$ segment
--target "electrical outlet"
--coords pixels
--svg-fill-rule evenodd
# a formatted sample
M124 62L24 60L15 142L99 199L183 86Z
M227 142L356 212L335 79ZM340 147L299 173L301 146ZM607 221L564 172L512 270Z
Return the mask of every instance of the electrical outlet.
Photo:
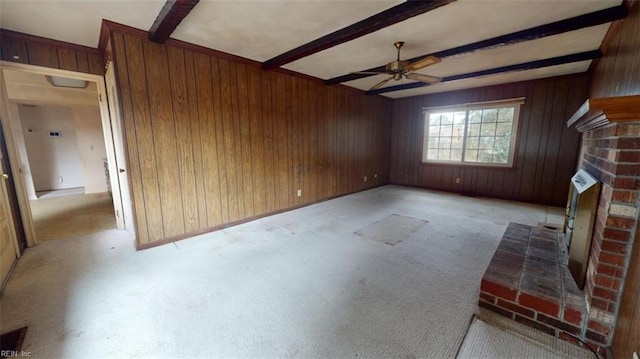
M302 191L303 190L299 189L297 191L297 196L300 197L302 196Z
M374 178L377 179L378 175L376 174L374 174Z
M63 183L63 177L59 176L58 179L59 183Z
M462 181L461 180L460 178L456 178L455 181L456 184L458 184Z
M364 182L367 182L367 176L364 176Z

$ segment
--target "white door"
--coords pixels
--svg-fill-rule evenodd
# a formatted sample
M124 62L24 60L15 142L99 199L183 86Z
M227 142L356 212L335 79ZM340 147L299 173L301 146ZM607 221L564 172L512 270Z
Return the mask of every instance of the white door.
M123 126L119 107L120 105L116 85L114 67L110 62L105 75L105 82L107 89L107 96L111 121L114 147L119 181L120 185L120 193L125 225L125 229L135 237L135 230L133 220L132 207L127 172L127 164L124 143Z
M15 229L12 216L10 209L10 204L8 195L6 182L8 179L8 175L6 175L1 162L0 163L0 172L2 177L0 179L0 285L3 285L13 265L17 258L17 243Z

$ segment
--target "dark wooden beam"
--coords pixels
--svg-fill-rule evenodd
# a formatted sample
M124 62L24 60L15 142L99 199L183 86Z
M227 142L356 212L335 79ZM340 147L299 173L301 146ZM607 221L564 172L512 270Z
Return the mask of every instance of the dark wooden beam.
M324 50L365 35L437 8L455 1L456 0L407 0L407 1L358 22L336 31L286 52L266 61L262 65L263 69L272 69Z
M156 18L149 32L149 36L148 37L150 41L163 44L166 41L181 22L197 4L200 0L167 0L165 4Z
M448 76L443 78L441 82L445 82L471 78L498 74L508 72L522 71L558 65L576 62L596 59L602 57L602 53L598 50L589 51L540 60L490 69L472 72L464 74ZM428 84L420 82L412 83L388 87L367 91L366 94L371 95L416 88L428 86Z
M412 62L430 55L444 58L472 52L483 49L513 44L537 39L606 23L621 19L626 17L628 13L627 7L623 4L618 6L539 26L520 31L465 45L430 54L415 57L408 60ZM325 80L325 84L330 85L354 80L367 77L373 75L357 74L349 74ZM385 66L378 67L364 70L361 71L369 72L371 71L375 72L384 71Z

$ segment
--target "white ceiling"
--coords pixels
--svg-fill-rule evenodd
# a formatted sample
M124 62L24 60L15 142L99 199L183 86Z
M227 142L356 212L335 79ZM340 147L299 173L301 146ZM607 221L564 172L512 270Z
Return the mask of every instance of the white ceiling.
M324 79L383 65L395 59L394 41L406 41L401 58L410 58L451 48L619 5L621 0L459 0L450 4L353 40L287 64L283 68ZM402 0L222 0L202 0L172 34L174 38L262 62L310 41L397 5ZM165 0L143 0L129 1L107 0L70 1L56 0L0 0L0 27L12 30L93 47L97 46L102 18L145 30L151 27ZM437 76L450 76L580 52L598 49L608 29L608 23L532 41L489 49L444 59L441 63L422 69L421 73ZM590 60L577 63L441 83L415 89L385 93L389 97L394 98L581 72L588 70ZM365 90L385 77L380 75L344 83L349 86ZM390 81L386 86L393 86L411 81Z

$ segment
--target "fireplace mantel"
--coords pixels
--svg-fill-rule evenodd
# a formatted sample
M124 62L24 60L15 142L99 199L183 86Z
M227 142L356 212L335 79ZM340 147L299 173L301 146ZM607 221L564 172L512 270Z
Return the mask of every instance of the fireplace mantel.
M580 133L590 130L612 123L624 121L640 121L640 95L634 95L632 96L613 97L601 98L591 98L586 100L567 122L567 127L575 126Z

